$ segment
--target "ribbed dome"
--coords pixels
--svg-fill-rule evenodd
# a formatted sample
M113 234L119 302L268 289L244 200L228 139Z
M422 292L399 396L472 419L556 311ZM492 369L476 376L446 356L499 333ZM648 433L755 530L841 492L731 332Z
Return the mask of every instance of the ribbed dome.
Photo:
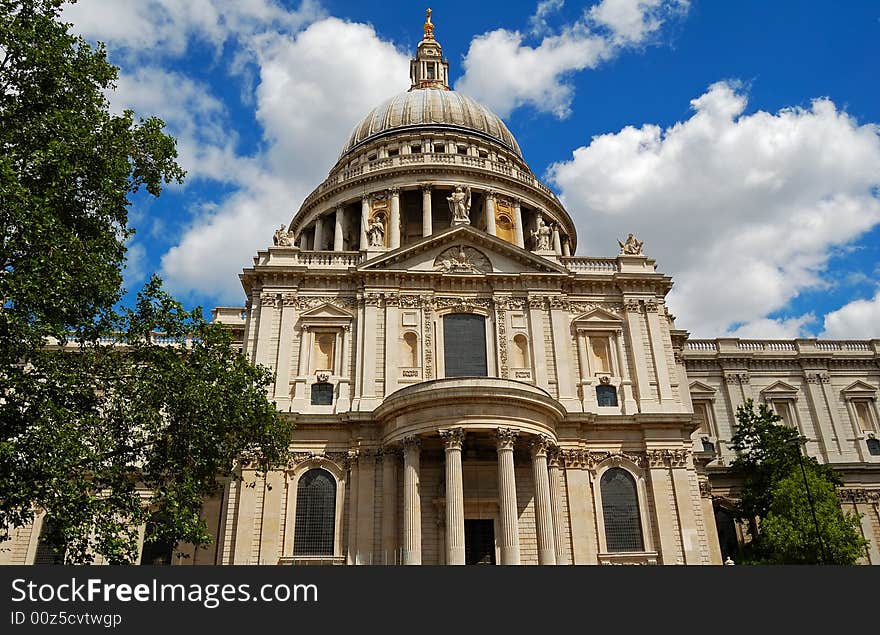
M376 137L413 128L444 128L457 129L487 137L509 148L522 158L521 151L516 140L500 118L485 107L468 97L450 90L425 88L412 90L400 94L388 100L371 111L354 129L343 150L343 155L360 144Z

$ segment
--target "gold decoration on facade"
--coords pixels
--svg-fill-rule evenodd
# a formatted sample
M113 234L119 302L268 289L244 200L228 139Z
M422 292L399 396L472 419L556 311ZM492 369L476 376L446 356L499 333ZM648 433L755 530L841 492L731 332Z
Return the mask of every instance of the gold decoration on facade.
M424 26L424 39L429 40L434 40L434 26L431 21L432 9L428 8L426 10L426 20Z

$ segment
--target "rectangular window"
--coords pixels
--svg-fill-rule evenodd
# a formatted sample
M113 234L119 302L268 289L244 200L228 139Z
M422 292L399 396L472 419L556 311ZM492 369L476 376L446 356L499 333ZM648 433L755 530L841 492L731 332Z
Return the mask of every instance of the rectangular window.
M430 79L434 79L435 77L435 66L433 63L429 63L428 65L427 63L427 78Z
M698 432L703 435L712 436L712 433L709 421L709 404L705 402L696 401L698 402L694 402L694 412L699 420L699 427Z
M422 146L417 144L415 145L411 145L411 153L414 154L418 154L422 152Z
M855 412L859 429L863 431L871 431L875 430L873 419L870 409L870 403L867 401L854 401L853 405Z
M485 322L484 316L470 314L450 314L443 318L444 353L445 377L483 377L488 376Z
M797 429L791 407L792 404L786 400L778 400L771 402L776 413L782 420L785 425L790 428Z
M396 148L393 148L388 150L388 156L390 157L394 157L399 155L400 151Z

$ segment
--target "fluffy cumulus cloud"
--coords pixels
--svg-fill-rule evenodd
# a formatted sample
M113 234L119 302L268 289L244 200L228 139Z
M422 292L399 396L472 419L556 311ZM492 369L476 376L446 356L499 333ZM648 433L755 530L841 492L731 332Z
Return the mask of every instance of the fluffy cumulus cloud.
M336 160L353 124L373 106L394 92L408 88L408 56L380 38L370 26L329 18L315 22L293 38L278 34L262 36L255 50L261 79L256 92L256 116L262 126L268 148L250 163L257 164L242 183L242 188L223 201L202 211L175 246L162 257L162 272L172 290L181 293L209 290L225 301L240 301L241 288L236 275L257 249L266 247L275 227L290 220L303 198L321 181Z
M527 42L527 36L517 30L497 29L473 38L463 62L464 74L456 84L456 89L477 99L504 117L520 106L528 105L561 118L569 115L574 89L567 80L571 73L595 67L629 47L642 45L655 34L670 16L683 14L689 7L688 0L605 0L585 10L582 18L563 27L559 33L551 33L546 18L564 4L558 0L544 0L538 4L535 15L530 19L531 33L544 36L534 47Z
M824 319L824 329L820 336L828 338L837 339L877 338L880 321L880 289L872 298L856 300L835 311L828 313Z
M589 144L575 150L570 160L551 165L548 176L562 191L564 201L580 227L580 253L608 253L617 238L630 231L647 238L645 251L659 262L660 270L674 275L676 285L669 298L673 312L683 317L678 324L698 336L715 336L725 333L787 337L799 335L812 316L772 320L768 317L783 309L801 290L822 288L824 268L834 248L853 241L880 221L880 129L872 124L860 125L828 99L816 99L809 107L745 114L747 100L740 86L722 81L691 102L693 116L666 129L648 124L594 137ZM845 309L826 326L827 333L842 333L867 310L859 305Z

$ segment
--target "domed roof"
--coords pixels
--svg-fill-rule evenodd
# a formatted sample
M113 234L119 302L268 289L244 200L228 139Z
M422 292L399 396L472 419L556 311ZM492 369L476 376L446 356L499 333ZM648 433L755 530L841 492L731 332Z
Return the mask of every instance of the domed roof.
M506 146L522 158L518 143L501 119L484 106L464 95L450 90L433 88L415 88L391 98L372 110L354 129L343 150L343 156L357 146L374 138L411 129L422 128L435 129L439 128L456 129L466 133L474 133Z

